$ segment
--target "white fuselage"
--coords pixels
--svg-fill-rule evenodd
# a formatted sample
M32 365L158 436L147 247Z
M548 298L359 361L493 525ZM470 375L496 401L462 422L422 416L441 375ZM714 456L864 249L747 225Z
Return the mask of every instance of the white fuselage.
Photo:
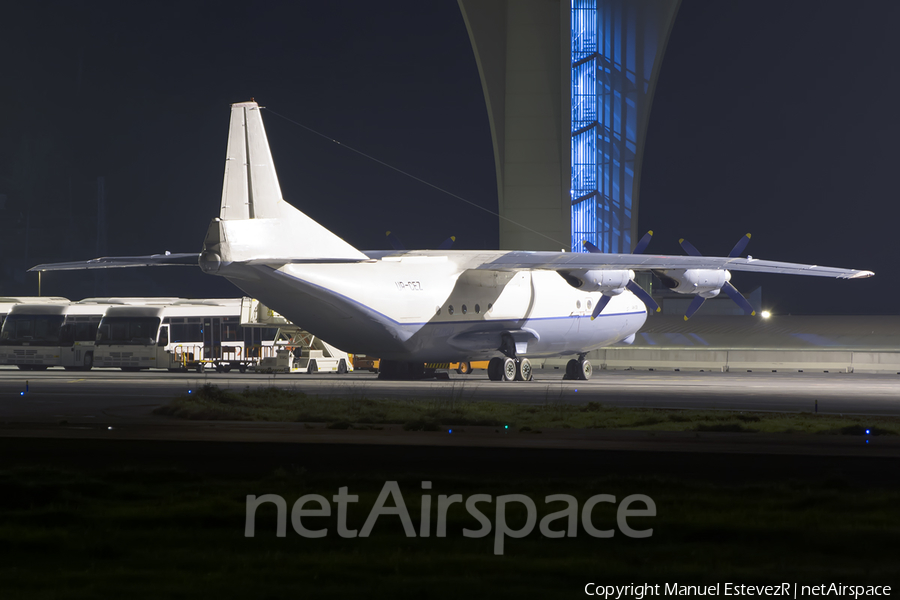
M480 270L476 267L497 254L472 251L423 251L419 252L367 252L370 261L351 263L288 264L280 267L226 264L218 271L250 295L257 298L299 326L349 352L362 353L398 360L435 361L457 361L499 356L499 334L506 331L527 332L526 344L518 347L518 355L540 357L578 354L622 340L638 331L647 318L644 304L628 291L614 297L597 318L591 320L591 310L602 294L582 292L569 285L557 272L548 270Z

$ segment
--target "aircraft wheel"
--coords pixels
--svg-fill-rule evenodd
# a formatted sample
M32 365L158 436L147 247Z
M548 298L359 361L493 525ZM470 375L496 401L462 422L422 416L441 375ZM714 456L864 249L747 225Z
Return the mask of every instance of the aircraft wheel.
M572 359L566 363L566 370L565 374L564 379L571 380L578 379L578 373L580 366L576 359Z
M394 379L396 375L396 362L389 360L379 360L378 377L380 379L387 380Z
M488 368L488 376L491 381L500 381L502 377L503 365L503 359L498 357L494 357L489 361Z
M515 360L507 357L508 358L503 359L501 377L503 381L512 381L516 379L518 369Z
M592 367L591 363L586 358L580 361L578 368L578 380L590 380L592 373Z
M456 371L458 374L465 375L469 374L471 371L471 367L470 363L466 362L460 362Z
M308 374L313 374L317 373L318 369L317 368L317 364L315 360L310 360L307 371Z
M406 380L410 378L410 363L405 361L396 361L394 369L394 379L402 380Z
M516 363L516 370L515 379L518 381L530 381L533 379L532 366L529 359L525 358L520 358Z
M340 374L346 374L348 371L346 361L343 359L341 359L337 368L337 373Z

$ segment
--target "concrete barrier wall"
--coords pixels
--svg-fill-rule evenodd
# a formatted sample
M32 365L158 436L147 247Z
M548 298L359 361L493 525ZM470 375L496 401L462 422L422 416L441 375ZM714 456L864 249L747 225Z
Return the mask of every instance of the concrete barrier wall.
M830 351L786 350L729 350L663 349L615 347L592 351L588 356L595 368L611 370L629 370L732 371L847 372L900 374L900 352L876 352L837 350ZM548 359L540 364L545 368L564 367L568 359Z

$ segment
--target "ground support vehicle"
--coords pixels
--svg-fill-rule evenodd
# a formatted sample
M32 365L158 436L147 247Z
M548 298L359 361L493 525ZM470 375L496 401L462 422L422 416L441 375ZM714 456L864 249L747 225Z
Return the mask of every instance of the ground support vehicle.
M290 338L288 344L278 343L275 356L262 359L257 367L257 372L266 373L306 373L331 372L343 374L354 370L353 362L348 354L328 344L309 333L297 330Z
M362 354L353 354L351 357L354 370L366 370L376 374L379 369L380 359Z
M475 369L487 369L488 367L489 361L468 361L464 362L427 363L425 365L426 371L447 370L454 370L459 374L469 374Z
M195 300L176 299L157 304L111 307L100 323L95 361L98 367L117 368L127 371L136 371L144 369L165 369L176 372L181 371L212 369L225 372L235 368L243 371L255 366L259 359L272 352L277 327L241 327L241 306L244 298Z

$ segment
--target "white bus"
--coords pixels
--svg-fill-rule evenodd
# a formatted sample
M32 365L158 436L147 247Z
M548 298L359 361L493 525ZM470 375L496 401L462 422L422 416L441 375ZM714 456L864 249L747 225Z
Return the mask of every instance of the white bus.
M69 303L68 299L60 297L0 297L0 329L6 317L13 307L17 304L55 303Z
M92 369L96 332L102 316L108 305L91 302L71 303L61 298L40 303L14 304L7 315L0 330L0 364L17 366L20 370L44 370L52 366L61 366L68 370L88 370Z
M257 363L259 359L272 353L278 331L278 327L241 327L241 310L242 298L235 299L179 300L169 303L134 306L113 306L108 309L98 328L94 362L95 366L133 371L152 368L173 371L202 370L209 367L226 372L234 368L244 371Z

